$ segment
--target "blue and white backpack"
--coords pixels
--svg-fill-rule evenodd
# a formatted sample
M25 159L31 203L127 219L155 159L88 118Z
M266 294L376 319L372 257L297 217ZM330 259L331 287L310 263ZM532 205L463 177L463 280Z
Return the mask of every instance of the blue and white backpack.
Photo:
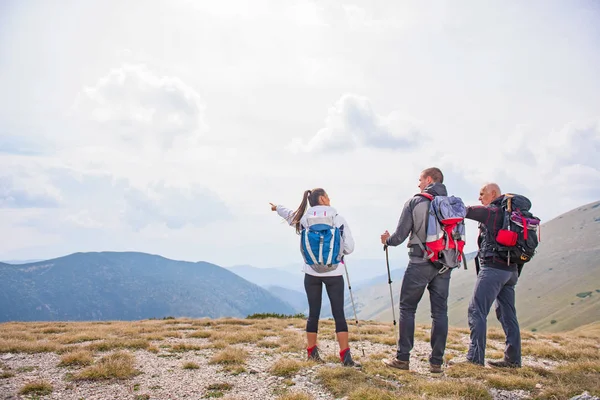
M332 271L336 269L342 260L343 252L343 240L342 236L343 230L343 226L339 228L335 226L334 216L307 216L306 221L306 227L302 227L300 244L301 252L306 264L310 266L316 273L324 273Z

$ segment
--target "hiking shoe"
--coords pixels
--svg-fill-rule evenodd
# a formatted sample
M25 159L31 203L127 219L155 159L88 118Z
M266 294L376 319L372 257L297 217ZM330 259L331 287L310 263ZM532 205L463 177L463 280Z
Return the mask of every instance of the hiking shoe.
M308 358L307 356L308 361L312 361L320 363L324 363L324 360L321 359L318 351L318 347L316 346L311 350L309 350Z
M488 361L488 364L495 367L506 368L520 368L521 366L517 363L513 363L506 360L502 360L498 361Z
M441 365L434 364L430 363L430 372L433 373L441 373L443 372L442 367Z
M344 353L342 361L343 366L348 366L352 367L361 368L361 364L358 363L353 360L351 356L350 350L348 350Z
M392 359L385 359L381 361L385 364L385 365L390 367L395 368L402 370L409 370L409 361L404 361L396 359L398 358L394 358Z

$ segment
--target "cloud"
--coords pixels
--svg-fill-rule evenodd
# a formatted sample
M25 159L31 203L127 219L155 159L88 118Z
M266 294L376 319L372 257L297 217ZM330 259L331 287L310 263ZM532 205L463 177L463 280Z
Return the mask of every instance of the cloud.
M401 117L398 112L393 112L386 116L382 116L375 113L370 100L366 97L353 94L345 94L329 109L325 123L325 127L321 129L304 145L301 140L296 139L290 146L292 150L310 152L340 152L360 148L391 149L410 149L415 147L424 135L414 122Z
M13 175L0 176L0 208L54 208L60 206L61 198L59 191L45 180L44 177L37 175L30 175L25 172L17 172Z
M568 166L578 164L592 168L600 171L600 159L598 156L600 153L600 119L597 121L589 121L569 124L559 131L552 134L546 141L542 141L541 144L546 146L552 153L555 158L557 166Z
M216 221L230 219L230 214L224 203L212 192L199 186L177 187L168 185L162 180L141 190L130 186L125 192L126 206L124 213L124 217L132 227L138 230L154 223L164 224L170 229L180 229L187 225L199 227Z
M98 124L101 130L98 134L102 137L116 134L119 139L134 146L142 145L150 141L154 141L164 148L169 148L178 137L196 137L206 130L204 119L205 106L200 96L193 88L175 76L160 76L146 66L125 64L121 67L113 69L93 86L85 87L80 94L74 106L74 111L79 111L83 117Z
M490 156L494 170L490 179L497 179L504 191L519 191L531 197L534 204L538 204L538 210L543 209L544 216L554 216L585 203L597 200L600 195L600 128L600 120L595 119L568 123L561 128L545 131L531 127L527 129L520 128L504 139L500 145L503 150Z
M6 134L0 134L0 154L9 154L27 156L32 156L39 155L44 153L44 144L46 147L46 151L48 146L45 142L43 145L39 143L39 139L37 142L22 136ZM0 130L2 130L2 126L0 124Z

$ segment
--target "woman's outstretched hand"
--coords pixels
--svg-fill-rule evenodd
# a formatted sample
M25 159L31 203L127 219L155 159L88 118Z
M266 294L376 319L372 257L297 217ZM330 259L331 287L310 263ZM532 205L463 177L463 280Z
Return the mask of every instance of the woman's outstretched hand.
M278 206L272 203L268 203L271 205L271 211L276 211L277 207Z

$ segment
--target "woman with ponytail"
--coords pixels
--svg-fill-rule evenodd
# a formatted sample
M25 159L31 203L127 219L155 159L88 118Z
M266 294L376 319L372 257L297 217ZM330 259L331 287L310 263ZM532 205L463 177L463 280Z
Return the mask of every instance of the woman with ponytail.
M335 330L340 349L340 361L345 366L361 367L352 358L349 347L348 328L344 311L344 292L345 288L343 275L345 266L342 262L338 267L333 266L331 270L317 272L314 268L305 262L303 267L304 277L304 284L309 306L309 314L306 326L308 360L323 362L319 355L317 343L317 335L322 299L322 287L325 286L330 302L335 324ZM341 232L340 255L348 255L354 251L354 241L349 226L345 220L330 204L330 200L324 189L318 188L305 191L300 205L295 212L280 205L271 204L271 210L276 212L287 221L289 225L294 227L298 235L309 226L310 219L316 219L321 220L327 217L331 218L335 227Z

